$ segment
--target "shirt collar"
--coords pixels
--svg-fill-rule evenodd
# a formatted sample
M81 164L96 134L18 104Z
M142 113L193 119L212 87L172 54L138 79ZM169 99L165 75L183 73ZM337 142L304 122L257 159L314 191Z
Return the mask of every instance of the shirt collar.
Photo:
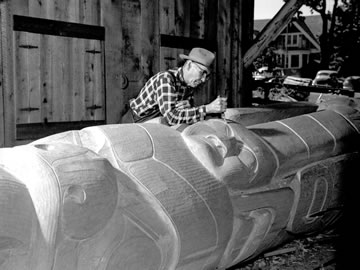
M181 84L182 85L187 87L187 85L184 79L183 74L183 67L180 67L178 70L177 74L177 78L178 78Z

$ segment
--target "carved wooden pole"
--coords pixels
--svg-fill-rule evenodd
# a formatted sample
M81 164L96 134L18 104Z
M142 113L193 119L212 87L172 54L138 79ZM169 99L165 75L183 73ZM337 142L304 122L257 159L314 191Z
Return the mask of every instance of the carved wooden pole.
M360 161L360 111L348 106L336 106L331 109L246 127L238 123L214 119L187 126L182 132L164 125L150 123L96 126L52 135L29 144L12 148L0 148L0 269L60 270L64 269L85 270L133 270L225 269L250 259L273 247L304 233L317 232L332 224L342 212L344 182L353 187L347 176L356 170Z

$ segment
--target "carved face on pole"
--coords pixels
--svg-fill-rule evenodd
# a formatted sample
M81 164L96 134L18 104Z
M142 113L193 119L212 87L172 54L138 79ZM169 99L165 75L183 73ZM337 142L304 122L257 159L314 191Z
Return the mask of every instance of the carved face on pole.
M256 158L246 146L232 134L225 132L221 135L221 130L216 130L206 125L199 124L183 132L183 137L190 150L199 161L206 168L217 178L231 187L237 188L236 187L252 180L255 174L256 162Z

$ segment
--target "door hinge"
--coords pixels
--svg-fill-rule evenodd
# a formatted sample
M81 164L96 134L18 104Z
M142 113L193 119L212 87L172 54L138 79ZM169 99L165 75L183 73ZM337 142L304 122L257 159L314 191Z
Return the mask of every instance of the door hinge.
M35 49L39 47L37 46L25 44L23 45L19 45L20 48L31 49Z
M99 109L103 107L98 105L97 105L94 105L86 107L86 109L93 110Z
M87 53L98 54L102 53L100 52L102 51L94 50L86 50Z
M39 110L39 108L32 107L28 107L26 108L20 108L20 111L26 111L31 112L32 111Z

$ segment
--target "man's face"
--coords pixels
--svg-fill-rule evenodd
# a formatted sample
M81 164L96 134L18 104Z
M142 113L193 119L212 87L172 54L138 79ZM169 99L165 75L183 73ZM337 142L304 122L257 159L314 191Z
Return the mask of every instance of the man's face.
M210 74L208 70L205 66L202 65L192 61L188 61L185 65L184 70L184 79L188 86L195 88L201 84L205 83L208 79Z

